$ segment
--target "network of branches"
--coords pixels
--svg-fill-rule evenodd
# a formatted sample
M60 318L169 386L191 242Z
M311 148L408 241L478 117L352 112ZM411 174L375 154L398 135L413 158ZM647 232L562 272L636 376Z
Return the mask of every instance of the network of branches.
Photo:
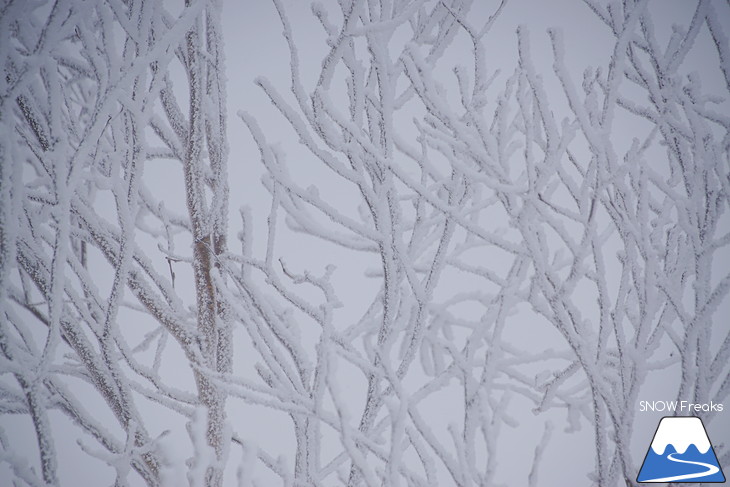
M519 54L510 71L490 69L495 44L489 35L509 2L495 0L481 19L472 0L340 0L311 8L327 39L320 58L300 47L296 20L284 0L272 0L289 54L290 89L284 92L264 77L255 79L301 152L286 150L247 107L228 107L220 0L186 0L184 6L148 0L40 1L3 0L0 4L0 326L0 467L17 486L56 486L64 484L61 444L74 446L115 486L327 485L496 486L505 468L499 461L502 431L520 424L518 403L549 419L528 449L531 464L519 484L537 486L544 452L563 419L569 432L589 428L595 464L588 467L591 486L634 485L637 463L630 450L640 391L653 371L671 371L675 397L698 403L723 402L730 392L730 327L716 315L728 302L730 275L719 263L728 258L730 187L730 51L726 5L700 0L668 36L658 35L647 0L586 0L579 6L612 36L611 54L576 76L559 28L536 34L520 28L512 40ZM268 215L230 207L232 182L228 138L235 131L259 150L242 157L270 194ZM295 240L314 241L369 266L364 276L342 276L334 262L319 269L287 251ZM275 451L235 426L263 421L274 414L289 430ZM700 47L713 62L717 84L685 67ZM175 453L172 430L158 431L161 414L185 430L187 454ZM551 70L540 68L530 47L535 36L552 46ZM7 420L22 417L35 447L23 450ZM343 295L356 293L365 305L356 317ZM371 294L346 287L365 279L376 283ZM320 67L313 83L300 73L304 64ZM528 335L551 337L549 346L523 339ZM169 168L169 178L150 177L160 165ZM464 65L450 65L449 54L456 48ZM719 447L720 462L730 461L730 449ZM231 411L245 406L246 415L234 419ZM325 175L310 184L305 172Z

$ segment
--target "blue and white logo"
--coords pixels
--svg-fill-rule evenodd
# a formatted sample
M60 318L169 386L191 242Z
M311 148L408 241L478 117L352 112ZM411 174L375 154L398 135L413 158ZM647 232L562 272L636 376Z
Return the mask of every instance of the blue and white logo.
M720 483L725 482L725 478L701 419L697 417L664 417L660 422L637 478L638 483L685 482Z

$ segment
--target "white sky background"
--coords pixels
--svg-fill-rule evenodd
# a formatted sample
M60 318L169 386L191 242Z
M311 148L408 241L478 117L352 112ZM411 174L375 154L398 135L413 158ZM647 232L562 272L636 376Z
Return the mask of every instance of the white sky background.
M230 246L237 251L235 235L241 229L238 207L249 206L253 215L254 255L261 255L264 249L266 221L271 198L260 182L264 172L257 147L236 112L241 109L255 116L269 142L280 144L291 166L299 167L297 176L318 187L322 195L345 207L353 200L330 185L334 181L299 142L284 118L273 107L261 89L254 85L254 78L264 76L291 102L289 56L276 10L269 0L225 0L223 18L228 100L229 171L231 192L230 211ZM560 98L560 86L552 73L552 54L546 29L555 26L563 30L567 62L578 81L585 66L606 66L613 46L613 37L580 0L510 0L488 37L488 69L503 69L496 85L511 73L517 62L517 26L524 25L531 33L533 61L555 99ZM583 420L583 430L575 435L563 432L567 426L564 411L533 415L531 402L516 398L511 409L519 424L516 428L501 427L500 481L509 486L526 485L534 448L549 418L555 425L553 440L543 459L539 485L588 485L585 477L594 462L592 426ZM364 271L378 265L372 256L363 255L353 259L354 252L288 232L282 224L276 251L295 272L310 270L318 275L329 262L338 265L333 278L344 306L337 318L346 325L360 316L380 282L362 276ZM234 428L246 439L271 452L286 450L282 445L289 445L288 462L294 462L290 421L280 413L267 413L263 408L244 406L240 400L229 400L229 416ZM285 4L299 49L304 86L309 91L319 72L321 59L326 51L325 37L307 1L287 0ZM101 475L113 479L111 470L100 468L84 469L86 456L73 445L74 437L58 437L61 444L68 442L68 448L59 448L61 476L70 485L93 485ZM655 13L655 26L662 45L673 22L688 23L696 2L655 0L649 4ZM565 348L558 334L543 322L537 327L529 310L521 310L515 323L515 336L530 336L526 348L552 347ZM145 168L146 183L174 201L183 202L181 175L169 173L170 167L163 165ZM704 87L722 87L714 51L709 58L701 55L710 41L705 29L688 64L701 73ZM631 448L638 469L662 413L637 413ZM658 381L645 384L639 399L652 400L674 400L678 367L656 374ZM29 462L38 462L27 418L0 418L0 424L17 442L19 452L29 452ZM470 64L469 42L461 36L449 49L443 60L443 82L454 79L448 72L452 64ZM150 406L159 416L158 430L149 431L153 436L171 427L182 458L187 454L185 429L161 409ZM730 403L707 429L716 444L730 437ZM476 0L472 24L481 24L496 6L496 2ZM426 405L434 416L453 407L447 391ZM727 30L730 35L730 9L725 2L716 2ZM440 290L465 284L457 275L445 275ZM241 451L235 447L231 450L228 481L232 478ZM643 128L626 124L615 137L630 141L631 131ZM714 318L725 319L730 313L730 304L725 302ZM184 269L176 269L179 286L190 276ZM259 463L255 474L265 480L267 472ZM335 17L337 10L329 1L322 3ZM250 370L247 364L236 362L235 370ZM730 255L720 262L725 270L730 267ZM353 398L353 404L363 403L361 398ZM181 377L181 384L187 383L189 376ZM191 293L186 302L195 302ZM97 410L107 412L102 403ZM0 486L4 473L0 468Z

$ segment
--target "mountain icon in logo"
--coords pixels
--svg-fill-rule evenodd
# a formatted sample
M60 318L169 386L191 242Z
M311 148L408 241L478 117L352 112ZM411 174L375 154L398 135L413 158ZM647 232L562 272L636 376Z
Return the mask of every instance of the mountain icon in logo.
M697 417L664 417L660 422L637 478L637 482L644 483L683 482L722 483L726 481L701 419Z

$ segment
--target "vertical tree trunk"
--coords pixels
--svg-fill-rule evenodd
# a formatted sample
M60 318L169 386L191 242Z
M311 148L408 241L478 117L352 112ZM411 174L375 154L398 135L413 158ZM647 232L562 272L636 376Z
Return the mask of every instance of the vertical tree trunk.
M207 408L207 435L209 445L214 449L218 465L209 468L206 478L207 487L222 486L222 469L226 438L224 432L226 420L225 407L225 394L206 373L230 372L230 335L225 302L219 298L213 274L218 272L214 259L225 250L225 225L222 221L226 217L227 193L225 166L225 112L222 105L225 101L219 78L220 47L212 7L208 6L205 13L206 23L199 18L186 36L187 70L190 97L188 130L183 164L187 205L192 228L193 244L193 270L196 296L199 343L203 363L197 365L195 376L200 401ZM206 141L212 170L219 177L213 182L218 186L211 188L214 195L213 206L209 209L206 200L205 163L203 149ZM212 53L212 61L203 62L201 52ZM205 35L201 34L205 24Z

